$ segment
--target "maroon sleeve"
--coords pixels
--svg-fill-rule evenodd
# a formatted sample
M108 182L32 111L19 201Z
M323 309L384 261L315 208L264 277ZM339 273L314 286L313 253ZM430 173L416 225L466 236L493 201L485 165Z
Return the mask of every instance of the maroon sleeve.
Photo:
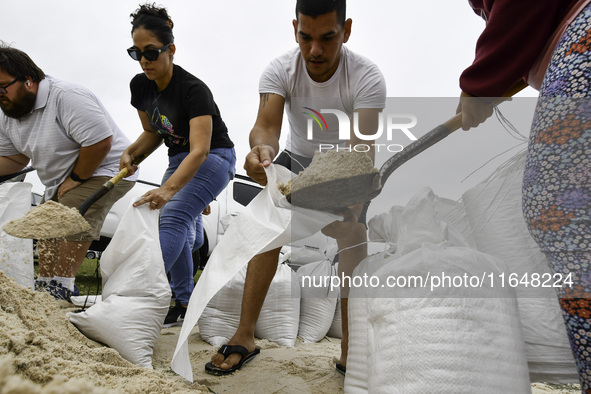
M460 87L464 91L478 97L502 97L513 84L526 75L544 48L554 29L560 17L561 0L484 0L484 8L489 7L487 25L477 41L475 59L472 65L465 70L460 77Z

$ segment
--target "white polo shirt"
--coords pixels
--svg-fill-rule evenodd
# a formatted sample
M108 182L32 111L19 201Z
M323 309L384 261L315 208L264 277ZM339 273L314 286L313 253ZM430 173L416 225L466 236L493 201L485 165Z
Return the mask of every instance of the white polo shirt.
M37 171L40 180L46 187L45 198L49 199L56 193L59 186L70 174L79 156L80 148L90 146L113 135L112 148L93 176L113 176L118 173L121 154L130 143L129 139L120 130L97 97L88 89L78 85L48 76L39 83L39 87L33 111L19 119L9 118L0 111L0 156L9 156L21 153L30 158L31 164ZM134 176L126 179L131 180L138 179L135 173Z

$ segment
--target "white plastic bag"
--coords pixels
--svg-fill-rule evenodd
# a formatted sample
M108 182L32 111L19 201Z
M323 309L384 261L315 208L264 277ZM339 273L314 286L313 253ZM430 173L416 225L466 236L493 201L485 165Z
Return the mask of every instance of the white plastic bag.
M327 259L332 261L338 251L338 246L336 240L320 233L318 233L301 240L293 242L288 246L284 247L281 251L285 250L289 254L288 258L290 266L297 272L301 266Z
M293 346L296 340L299 318L299 291L293 270L287 264L283 263L278 265L277 271L270 285L255 328L255 337L265 339L287 347ZM225 285L218 292L210 301L198 320L200 336L205 341L216 347L226 344L233 335L238 327L240 318L242 297L246 274L246 266Z
M278 189L277 184L291 180L292 173L284 167L272 165L266 168L268 184L251 202L241 214L230 225L212 254L192 294L171 364L172 369L187 380L193 382L193 374L188 351L188 338L192 329L196 325L201 314L213 296L257 254L272 250L297 240L305 238L317 232L330 223L341 218L332 214L292 207Z
M496 393L500 392L525 393L530 391L527 367L516 300L511 289L497 289L484 282L482 287L452 286L432 290L429 286L411 285L412 281L406 286L352 288L349 300L350 337L345 392L378 392L391 393L430 392L435 387L437 392L470 393L475 392ZM387 278L422 278L463 275L482 278L482 274L497 275L505 270L503 264L493 257L463 246L455 246L451 241L468 244L459 234L451 231L448 224L440 219L442 212L456 209L456 205L436 197L430 189L423 189L414 197L400 214L399 220L389 219L383 222L401 226L398 230L390 229L389 234L398 233L398 252L392 256L388 252L368 257L354 271L354 277L372 276L379 278L383 285Z
M229 281L221 288L209 302L198 320L199 332L202 340L210 344L216 348L228 343L229 339L233 336L238 326L240 317L242 296L243 295L246 272L247 267L244 267Z
M23 182L7 182L0 185L0 270L18 283L26 287L33 287L34 279L33 250L33 243L32 239L17 238L12 236L1 230L4 225L10 221L24 216L31 209L31 194L32 184Z
M496 257L505 262L509 269L508 273L520 277L534 273L544 274L550 272L547 259L529 233L522 212L521 204L522 196L521 188L526 156L526 151L518 154L501 167L488 179L464 193L462 197L467 215L472 227L472 236L478 250ZM532 381L559 383L578 383L578 375L564 325L555 290L550 287L532 287L518 286L516 289L528 363Z
M298 269L297 273L299 284L301 288L300 317L298 336L302 338L305 343L313 343L317 342L326 336L332 325L335 314L339 293L339 287L332 288L330 278L338 274L337 267L333 265L330 260L324 260L313 263L310 263L303 266Z
M297 337L300 312L300 289L295 272L285 263L278 264L278 269L270 286L255 327L255 337L269 340L283 346L289 347L294 346Z
M528 393L530 388L525 352L516 300L510 289L504 290L500 289L498 298L478 295L480 289L458 288L451 292L454 296L450 297L425 289L423 298L406 298L404 289L390 298L375 297L366 299L369 327L367 334L368 357L365 365L369 392L399 393L426 392L433 387L438 387L438 392L463 393L499 393L503 392ZM402 256L395 256L374 274L381 278L437 275L441 273L466 274L470 277L480 276L483 271L495 275L503 272L496 259L468 248L443 244L423 244L421 248ZM348 363L347 374L351 371Z
M340 289L339 294L337 300L334 317L330 327L326 335L328 337L341 339L343 334L342 333L342 314L341 310Z
M170 304L171 293L164 267L160 246L158 226L159 211L150 209L146 204L136 208L130 204L122 219L112 240L101 257L101 273L103 281L102 294L102 301L93 305L84 312L68 314L70 321L89 338L105 344L119 352L121 356L131 362L146 368L152 368L153 347L159 335Z
M369 361L370 352L368 335L371 325L368 317L369 313L368 304L370 299L362 296L363 289L352 287L348 299L348 320L349 340L348 344L347 369L344 384L347 393L367 393L369 385L368 379ZM369 256L362 261L353 272L353 276L365 273L369 276L373 275L378 269L386 263L390 257L389 253L385 252Z

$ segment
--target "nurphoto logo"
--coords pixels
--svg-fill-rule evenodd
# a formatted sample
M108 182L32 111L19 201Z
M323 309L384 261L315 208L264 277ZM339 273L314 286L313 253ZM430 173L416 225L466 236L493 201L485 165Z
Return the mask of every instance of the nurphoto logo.
M356 138L363 141L374 141L374 143L369 144L357 144L345 147L325 143L319 144L319 151L336 150L343 150L361 152L367 152L373 147L377 153L383 150L393 153L399 152L403 150L404 146L398 143L393 143L394 139L403 135L411 141L418 140L409 129L417 125L417 116L410 114L385 114L381 111L378 115L379 118L378 127L374 134L364 134L359 131L359 124L358 113L353 113L353 127L351 128L351 121L349 117L345 112L334 109L321 109L317 111L309 107L301 107L307 111L302 112L309 117L307 124L307 139L314 142L314 122L318 125L321 133L329 131L327 122L323 114L327 114L336 116L338 123L338 134L339 140L351 140L351 130ZM378 139L382 138L385 132L387 143L375 143Z

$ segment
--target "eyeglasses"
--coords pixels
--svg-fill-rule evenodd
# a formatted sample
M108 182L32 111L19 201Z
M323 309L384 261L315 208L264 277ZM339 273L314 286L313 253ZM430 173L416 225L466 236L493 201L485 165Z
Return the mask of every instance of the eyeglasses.
M143 51L143 52L133 47L127 49L128 53L133 60L140 61L143 55L148 61L154 61L158 59L159 55L167 50L172 43L169 43L158 49L150 49Z
M16 77L13 81L6 85L0 87L0 94L7 94L7 88L13 84L17 81L17 79Z

